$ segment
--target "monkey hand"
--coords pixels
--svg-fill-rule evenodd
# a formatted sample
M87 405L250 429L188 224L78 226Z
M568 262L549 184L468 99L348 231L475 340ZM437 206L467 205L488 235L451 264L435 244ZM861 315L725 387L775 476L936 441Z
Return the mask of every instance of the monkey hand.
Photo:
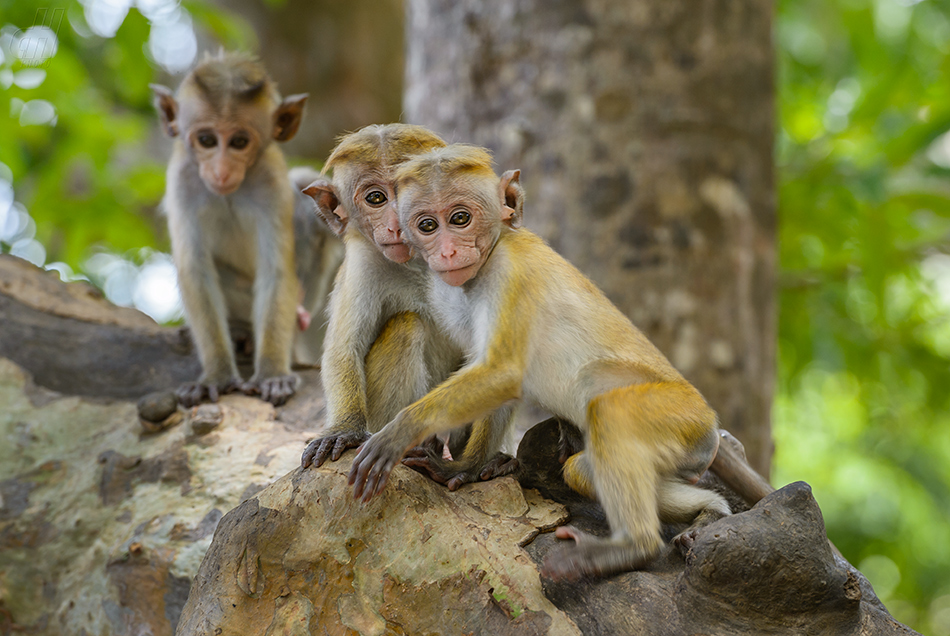
M399 431L398 420L394 420L379 432L373 435L363 444L352 465L348 482L353 488L354 498L359 499L364 503L382 492L394 467L398 464L410 444L401 443L397 434L392 431Z
M485 481L513 473L520 465L517 459L500 452L480 466L464 461L449 461L434 453L429 452L423 455L416 453L404 458L401 463L429 476L433 480L448 487L449 491L456 491L462 484L474 482L479 479Z
M572 539L576 542L572 545L553 550L546 555L541 570L541 575L554 581L575 581L585 577L603 576L635 569L644 566L656 556L660 549L659 541L647 548L638 547L636 543L629 539L605 539L590 535L572 526L563 526L556 529L556 536L561 539Z
M362 429L357 430L350 430L331 434L311 441L306 448L301 459L301 466L305 469L312 464L316 467L320 467L328 457L333 461L337 461L346 449L358 447L370 438L370 434Z
M202 379L196 382L183 383L175 391L180 404L187 409L206 401L217 402L220 396L240 388L240 380L236 378L230 378L221 382L215 382Z
M269 402L275 406L282 406L295 392L300 379L294 374L261 378L256 375L241 386L241 391L248 395L259 395L262 400Z

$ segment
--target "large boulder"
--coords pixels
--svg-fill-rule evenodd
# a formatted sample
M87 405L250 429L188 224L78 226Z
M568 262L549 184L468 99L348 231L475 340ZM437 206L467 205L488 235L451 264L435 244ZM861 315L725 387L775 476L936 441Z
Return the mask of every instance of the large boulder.
M550 531L570 515L574 524L602 536L608 532L600 506L566 493L563 503L554 502L508 477L451 492L403 466L395 468L385 492L364 506L353 499L346 478L353 451L318 469L294 470L223 517L200 570L179 624L179 636L258 634L380 635L385 634L585 634L732 635L738 633L872 635L914 634L891 618L863 575L835 554L826 537L821 513L806 483L794 483L770 495L750 510L722 519L702 530L685 556L669 546L649 568L604 579L554 584L540 578L538 566L559 541ZM521 447L554 458L556 451L556 425L545 423L528 432ZM539 473L528 460L520 478L537 484ZM558 484L542 489L557 493ZM669 527L668 536L681 529Z

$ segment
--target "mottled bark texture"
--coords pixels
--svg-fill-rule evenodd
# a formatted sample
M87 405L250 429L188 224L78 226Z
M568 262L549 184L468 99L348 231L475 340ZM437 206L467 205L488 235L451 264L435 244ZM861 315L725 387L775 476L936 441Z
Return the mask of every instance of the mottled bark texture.
M771 449L769 419L775 360L773 137L773 56L771 44L772 2L754 0L408 0L405 114L409 122L428 125L452 140L484 145L494 150L499 170L520 167L526 192L526 223L593 279L707 397L726 427L745 444L752 466L767 475Z

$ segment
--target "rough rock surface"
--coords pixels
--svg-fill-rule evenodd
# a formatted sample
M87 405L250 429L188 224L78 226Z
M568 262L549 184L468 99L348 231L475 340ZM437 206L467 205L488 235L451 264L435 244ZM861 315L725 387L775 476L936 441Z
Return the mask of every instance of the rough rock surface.
M891 618L865 578L848 563L832 554L819 509L807 484L796 482L774 493L749 510L722 520L701 531L686 557L669 547L649 568L601 580L554 584L539 578L537 567L558 541L549 530L566 518L565 508L508 478L463 487L454 494L403 467L397 467L383 495L363 506L353 500L345 480L353 451L336 462L314 470L295 470L225 516L200 569L179 626L179 636L250 634L587 634L727 635L760 633L781 634L897 635L914 633ZM574 524L598 535L608 534L601 507L570 494L564 498ZM526 434L518 453L556 456L554 424L547 421ZM529 461L521 475L522 483L539 480L538 468ZM554 496L563 491L555 484L543 489Z
M172 634L199 565L222 515L298 464L300 451L309 435L297 425L275 419L275 409L264 401L242 396L226 396L217 407L222 423L208 435L196 435L191 411L184 414L183 423L151 436L142 431L134 402L109 402L59 395L34 385L28 375L11 361L0 360L0 633L74 635Z
M466 487L454 493L405 467L397 467L384 494L363 505L353 499L346 477L354 451L317 469L294 471L229 513L216 532L217 540L199 572L178 634L269 634L273 633L366 634L407 633L580 634L572 622L543 595L535 565L522 547L543 530L550 530L566 520L565 507L543 499L534 491L525 491L510 477Z

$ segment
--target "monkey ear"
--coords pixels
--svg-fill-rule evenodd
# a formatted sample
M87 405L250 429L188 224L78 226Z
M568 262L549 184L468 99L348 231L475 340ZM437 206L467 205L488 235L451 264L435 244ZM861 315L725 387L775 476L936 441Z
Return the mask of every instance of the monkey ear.
M522 226L524 191L520 183L520 170L508 170L501 176L500 183L500 193L503 205L502 215L502 220L508 225L513 228L518 228Z
M334 187L328 179L322 178L316 180L307 187L302 189L303 193L311 197L315 201L317 214L337 236L341 236L345 233L348 223L348 218L346 212L341 205Z
M306 101L308 98L308 94L297 94L285 98L278 107L274 115L274 128L273 137L278 141L286 141L292 138L296 133L302 120L303 111Z
M161 123L167 135L173 137L177 136L179 132L177 119L178 109L178 104L171 89L162 85L154 84L148 84L154 94L153 103L159 114Z

